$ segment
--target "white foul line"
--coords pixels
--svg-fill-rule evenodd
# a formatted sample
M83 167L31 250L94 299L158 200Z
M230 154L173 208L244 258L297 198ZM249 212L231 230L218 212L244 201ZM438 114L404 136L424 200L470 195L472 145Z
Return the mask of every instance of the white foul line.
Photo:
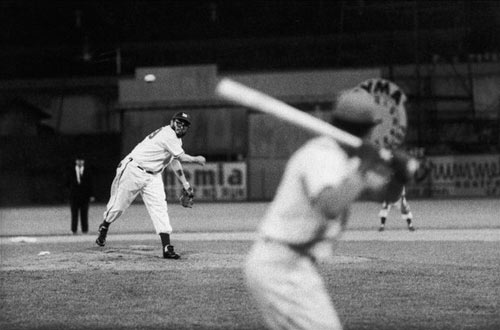
M417 229L414 233L407 230L387 230L383 232L362 230L348 230L341 235L340 241L467 241L496 242L500 241L500 228L494 228L490 229ZM195 232L191 233L172 233L172 240L183 241L249 241L254 240L257 236L255 232ZM19 244L52 243L88 242L93 245L97 235L61 235L59 236L30 236L0 237L0 245ZM107 240L108 242L119 241L128 241L159 240L158 235L154 234L115 234L109 233Z

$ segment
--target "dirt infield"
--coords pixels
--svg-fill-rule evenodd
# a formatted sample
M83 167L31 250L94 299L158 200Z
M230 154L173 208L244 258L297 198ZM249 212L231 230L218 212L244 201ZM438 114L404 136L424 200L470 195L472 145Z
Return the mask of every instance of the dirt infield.
M67 269L78 270L95 267L128 270L141 270L152 267L141 262L121 263L117 264L108 262L103 263L102 260L114 260L114 256L123 262L128 259L151 260L160 259L159 246L159 240L156 234L122 234L114 235L110 234L105 248L98 247L94 242L96 235L28 236L0 237L0 246L3 258L1 265L1 271L22 270L63 270ZM381 233L374 231L362 231L350 230L343 234L340 241L353 242L500 242L500 229L483 229L473 230L469 229L451 230L441 229L437 230L420 230L412 233L406 230L394 230ZM216 232L212 233L180 233L174 236L176 244L194 242L215 242L231 246L231 242L245 242L249 244L257 237L254 232ZM198 252L195 256L188 254L190 261L189 267L194 269L210 267L212 264L218 267L236 267L227 263L233 259L226 253L211 254ZM20 256L7 254L7 245L10 250L22 249ZM355 262L350 258L339 256L334 262ZM81 250L67 251L67 247L75 244L84 248ZM210 264L199 264L200 260L211 260ZM367 261L362 258L357 258L356 261ZM243 255L237 261L242 262Z

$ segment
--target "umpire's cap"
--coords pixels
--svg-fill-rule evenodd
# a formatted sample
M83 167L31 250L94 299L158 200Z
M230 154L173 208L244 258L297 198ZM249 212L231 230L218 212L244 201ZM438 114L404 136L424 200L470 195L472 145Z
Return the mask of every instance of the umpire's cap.
M172 118L172 120L173 120L177 119L185 122L189 125L191 125L191 117L188 113L184 112L176 112Z
M338 97L337 102L332 115L334 120L336 119L353 123L373 126L379 124L381 121L379 106L375 101L374 97L364 89L357 87L341 92Z

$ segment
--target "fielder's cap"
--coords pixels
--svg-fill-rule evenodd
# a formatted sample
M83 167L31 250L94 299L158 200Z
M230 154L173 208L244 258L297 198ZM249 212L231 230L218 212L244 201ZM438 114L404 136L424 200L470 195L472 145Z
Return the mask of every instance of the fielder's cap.
M364 89L358 87L341 92L337 100L337 103L332 115L334 119L337 119L350 122L362 124L375 125L381 123L381 113L379 110L380 106L375 101L374 97Z
M184 112L176 112L172 118L172 120L176 119L181 120L185 122L190 125L191 125L191 117L188 113Z

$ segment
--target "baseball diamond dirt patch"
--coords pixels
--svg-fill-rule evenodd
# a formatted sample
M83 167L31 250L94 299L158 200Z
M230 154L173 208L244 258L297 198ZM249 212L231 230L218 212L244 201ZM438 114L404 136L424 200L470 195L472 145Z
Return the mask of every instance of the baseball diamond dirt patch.
M94 245L94 235L68 236L48 236L36 237L32 236L0 237L0 243L3 258L1 264L1 271L20 270L62 270L66 269L79 270L95 267L102 269L129 270L142 270L156 266L150 262L161 259L160 245L156 234L125 234L115 235L110 234L105 248ZM182 243L203 241L210 242L216 241L221 248L226 246L227 250L216 253L207 250L197 251L184 251L182 260L188 259L189 263L178 262L179 266L184 269L205 269L213 267L227 267L231 268L240 267L245 254L233 253L232 248L235 241L251 242L257 236L252 232L235 232L229 233L217 232L215 233L180 233L175 235L175 240ZM480 229L478 230L421 230L414 232L395 230L380 233L372 231L348 231L343 234L340 241L413 242L458 242L463 241L496 242L500 241L500 229ZM362 257L335 256L330 263L352 263L370 260ZM83 246L83 248L74 250L74 246ZM7 251L12 251L13 255L7 255ZM140 244L142 240L148 244ZM172 265L177 268L177 263ZM160 262L158 266L163 267Z

